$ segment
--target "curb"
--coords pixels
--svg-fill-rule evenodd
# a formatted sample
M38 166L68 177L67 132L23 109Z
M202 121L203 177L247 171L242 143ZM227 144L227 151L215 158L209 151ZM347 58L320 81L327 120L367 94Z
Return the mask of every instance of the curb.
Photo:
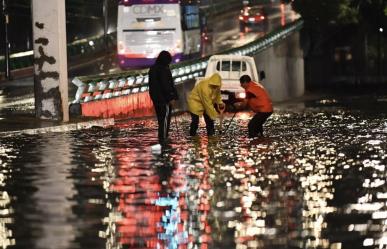
M83 122L81 122L70 124L60 125L40 128L30 129L20 130L16 131L0 132L1 137L2 136L19 135L25 134L23 135L33 135L46 133L53 132L65 132L72 131L76 130L89 129L93 127L100 127L104 128L115 125L115 121L113 117L108 119L102 119Z

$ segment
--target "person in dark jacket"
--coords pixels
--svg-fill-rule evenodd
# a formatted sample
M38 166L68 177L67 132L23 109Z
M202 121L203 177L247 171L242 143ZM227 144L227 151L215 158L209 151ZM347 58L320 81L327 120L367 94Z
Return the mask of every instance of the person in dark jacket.
M172 60L171 54L167 51L161 51L156 60L154 64L149 71L149 93L154 106L157 117L158 123L158 138L161 145L165 144L167 139L170 125L172 109L175 105L178 98L177 91L174 84L171 71L169 67Z

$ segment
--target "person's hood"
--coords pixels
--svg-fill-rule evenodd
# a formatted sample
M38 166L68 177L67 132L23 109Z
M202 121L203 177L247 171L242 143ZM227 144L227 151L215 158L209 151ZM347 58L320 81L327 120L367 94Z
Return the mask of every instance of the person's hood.
M208 80L208 84L211 85L212 85L216 86L221 87L221 81L222 81L221 77L218 73L214 73Z
M167 51L161 51L158 56L155 62L155 64L163 66L166 66L170 64L172 60L172 58L171 54Z

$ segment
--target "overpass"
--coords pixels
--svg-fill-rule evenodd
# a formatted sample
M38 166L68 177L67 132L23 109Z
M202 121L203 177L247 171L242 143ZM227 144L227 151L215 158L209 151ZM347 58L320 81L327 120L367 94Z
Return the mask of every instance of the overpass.
M185 95L192 87L195 77L202 76L208 59L211 54L220 53L240 54L254 56L259 69L266 71L267 77L264 83L275 101L280 101L302 95L304 88L302 53L299 48L298 32L302 25L301 21L293 22L295 15L289 17L289 21L283 16L281 10L281 16L278 12L273 14L282 25L276 29L275 25L269 25L271 31L262 31L249 33L237 33L239 29L233 30L228 30L228 26L235 25L235 21L230 25L227 19L238 20L235 13L231 16L223 16L216 21L211 21L216 25L212 28L217 31L212 42L217 48L204 52L205 57L198 59L177 64L172 67L175 80L181 96L180 110L185 110ZM82 105L83 116L106 117L119 117L152 115L152 107L147 92L147 70L139 70L116 73L103 76L98 75L94 76L80 77L79 89L75 103ZM101 36L75 42L67 46L69 59L75 55L86 68L81 70L74 69L70 62L68 74L71 78L77 75L99 73L93 68L102 68L99 59L91 59L87 55L92 56L94 52L103 50L104 46L103 37ZM33 63L33 50L14 55L11 59L15 66L19 66L32 72L32 67L27 67ZM211 12L222 15L230 12L230 8L239 9L235 7L241 6L241 1L227 0L227 4L223 1L210 1L217 4L211 7ZM112 55L106 56L105 52L103 64L110 64ZM114 46L114 34L110 34L110 45ZM257 0L256 2L261 4L265 2L272 3L272 0ZM242 39L230 43L235 35ZM33 98L29 98L28 102L33 107ZM118 71L114 68L108 70L113 72ZM28 84L33 84L31 77ZM291 22L285 26L285 22Z
M254 57L259 70L264 70L266 74L266 80L262 82L269 92L272 97L273 101L282 101L297 97L302 96L304 92L304 67L303 54L300 48L299 30L302 29L303 21L299 19L295 21L270 32L266 35L240 47L234 48L221 52L223 54L231 54L246 55ZM81 115L91 117L137 117L153 115L153 107L148 92L148 79L147 70L133 70L115 74L78 77L74 78L73 83L79 87L72 105L80 105ZM206 68L209 56L172 65L172 74L180 96L178 107L180 111L186 110L186 98L187 92L191 90L195 82L195 77L203 76Z

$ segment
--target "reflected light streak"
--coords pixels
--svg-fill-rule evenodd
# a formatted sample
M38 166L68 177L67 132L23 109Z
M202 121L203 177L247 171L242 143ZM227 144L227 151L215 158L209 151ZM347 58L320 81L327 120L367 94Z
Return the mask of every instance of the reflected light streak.
M50 165L42 168L42 181L33 196L37 203L37 210L41 211L46 219L37 229L42 229L42 236L36 238L36 244L38 247L42 245L48 245L54 241L63 248L69 248L75 238L76 228L74 224L67 222L76 216L71 212L73 205L73 198L77 193L74 186L74 182L72 178L68 177L67 172L72 170L71 158L66 155L72 154L70 146L72 143L70 135L67 135L58 140L48 138L43 142L40 149L41 153L41 161L42 165ZM56 201L51 201L47 198L53 198ZM46 181L43 179L50 179Z
M286 24L286 17L285 8L285 4L281 4L280 7L281 22L281 26L285 26Z
M6 190L2 190L4 191L0 191L0 215L1 213L0 220L0 246L4 249L8 247L16 244L16 240L13 237L13 232L10 228L10 225L14 224L14 220L11 216L13 212L11 204L11 198ZM0 145L0 164L1 168L0 179L0 187L6 187L6 181L9 180L10 174L9 174L11 170L8 168L10 167L9 160L15 159L15 156L12 156L12 153L18 153L14 149L10 148L9 149L5 143Z
M11 199L6 191L1 191L0 194L1 194L0 199L0 211L1 215L0 220L0 247L4 249L10 246L16 245L15 244L15 240L13 237L12 231L13 230L9 229L9 225L14 223L14 221L10 216L12 212L10 208L11 203Z
M126 246L140 248L166 248L170 249L177 248L187 248L187 244L194 241L192 232L193 228L189 228L194 224L188 222L190 214L188 208L186 196L190 190L187 184L186 166L181 163L181 158L185 151L179 150L180 154L167 156L161 155L154 158L149 151L145 152L140 150L133 149L123 150L117 147L116 152L116 157L118 166L116 178L111 180L110 191L116 192L119 196L117 204L112 203L110 216L105 218L105 222L112 228L100 235L109 238L111 248L119 248ZM202 236L197 240L206 241Z

